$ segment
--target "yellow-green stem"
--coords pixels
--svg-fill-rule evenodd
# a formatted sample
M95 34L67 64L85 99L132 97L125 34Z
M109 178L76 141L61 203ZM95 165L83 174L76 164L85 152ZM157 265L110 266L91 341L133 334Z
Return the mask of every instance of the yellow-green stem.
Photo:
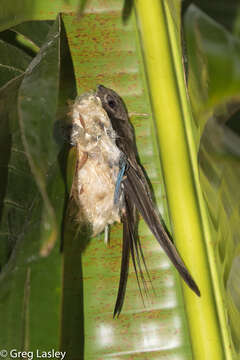
M176 55L172 51L170 43L171 38L167 24L167 5L163 1L149 0L135 0L137 13L140 26L146 67L156 124L167 195L175 243L184 261L200 288L202 296L198 298L184 283L183 288L194 360L212 360L231 359L230 353L226 356L228 351L224 345L215 302L210 270L205 246L203 224L201 211L203 207L199 205L199 199L202 195L199 191L199 184L196 180L197 158L190 153L188 135L185 128L184 117L187 111L189 116L191 115L186 106L186 93L180 85L179 80L184 84L183 75L179 76L174 59ZM183 106L185 101L185 109Z

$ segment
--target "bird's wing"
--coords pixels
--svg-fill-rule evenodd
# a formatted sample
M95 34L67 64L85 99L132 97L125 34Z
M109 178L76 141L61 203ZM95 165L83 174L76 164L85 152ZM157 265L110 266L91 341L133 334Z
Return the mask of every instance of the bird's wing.
M184 280L191 289L200 297L200 291L197 285L188 271L185 265L179 255L176 249L164 228L155 209L152 199L149 195L150 193L149 189L146 189L146 182L138 175L142 173L130 165L127 170L125 179L123 180L124 192L126 194L131 198L134 204L155 237Z

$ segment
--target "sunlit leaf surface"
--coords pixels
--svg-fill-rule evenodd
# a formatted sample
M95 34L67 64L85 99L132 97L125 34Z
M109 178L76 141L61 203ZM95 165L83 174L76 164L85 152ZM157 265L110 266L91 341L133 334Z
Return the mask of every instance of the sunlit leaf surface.
M143 305L132 265L130 270L125 302L122 313L118 319L113 319L113 311L116 298L120 271L122 230L120 225L112 226L110 245L108 249L104 244L102 236L91 240L81 256L76 251L78 247L75 239L65 255L67 263L65 268L66 288L75 288L75 295L72 301L72 309L78 309L71 313L70 302L67 298L68 310L64 305L66 324L63 328L62 349L66 349L73 359L79 352L79 341L82 347L81 355L88 359L103 358L119 359L144 358L174 358L192 359L181 293L175 272L163 252L142 221L140 221L139 233L147 263L152 278L155 296L149 283L150 296ZM93 1L85 9L85 15L77 22L75 15L63 15L64 22L73 60L79 94L95 88L97 84L102 84L116 90L123 98L128 108L134 128L141 162L146 170L154 189L156 200L163 216L167 219L166 207L164 191L152 114L138 35L138 29L133 12L124 25L121 17L122 1L107 2ZM76 317L75 313L80 310L80 304L83 318ZM84 330L84 346L79 336ZM70 268L70 259L72 268L72 277L69 276ZM78 283L83 277L83 285ZM82 274L79 269L82 263ZM83 301L79 298L83 294Z

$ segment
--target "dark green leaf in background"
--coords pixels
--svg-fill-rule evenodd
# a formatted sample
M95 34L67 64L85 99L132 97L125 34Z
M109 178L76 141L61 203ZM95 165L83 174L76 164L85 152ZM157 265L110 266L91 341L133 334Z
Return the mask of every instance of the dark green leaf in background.
M27 67L31 60L31 57L27 55L27 54L16 47L9 44L1 40L0 41L0 61L1 65L3 65L11 67L19 71L19 72L23 72Z
M200 144L199 155L200 179L206 202L208 207L214 248L214 257L210 254L210 261L216 262L218 271L218 278L215 277L215 284L220 280L221 292L224 306L221 310L229 325L229 333L232 345L233 356L237 359L240 353L240 333L238 324L240 320L239 267L239 208L240 142L239 133L235 133L230 129L239 129L239 118L238 113L240 106L240 80L239 76L240 62L240 41L224 28L195 7L191 5L185 15L185 26L189 64L189 92L196 126L202 135ZM227 336L226 331L223 336Z
M234 36L225 29L194 6L190 6L185 15L185 23L187 50L189 61L189 90L191 98L191 103L193 110L196 115L195 118L201 131L213 108L222 103L227 101L231 101L234 97L239 97L240 77L239 66L240 40Z
M48 35L38 54L32 61L21 77L13 80L0 90L1 112L4 117L3 127L5 132L5 142L4 147L9 155L1 160L5 175L2 198L2 221L1 236L4 241L1 250L1 258L3 267L0 280L1 298L1 320L5 325L1 333L1 347L8 350L15 348L22 350L29 350L58 348L59 340L59 332L55 329L60 327L61 286L62 282L60 243L65 202L64 165L64 142L60 136L61 132L56 132L56 117L68 97L72 95L74 87L74 79L69 77L71 70L64 60L67 56L66 37L62 35L59 18L52 26ZM65 87L59 98L59 91L65 76ZM60 56L67 70L61 70ZM69 81L71 86L69 91Z
M24 37L32 42L35 46L40 48L44 43L46 41L46 37L53 23L52 21L28 21L15 26L11 28L12 31Z

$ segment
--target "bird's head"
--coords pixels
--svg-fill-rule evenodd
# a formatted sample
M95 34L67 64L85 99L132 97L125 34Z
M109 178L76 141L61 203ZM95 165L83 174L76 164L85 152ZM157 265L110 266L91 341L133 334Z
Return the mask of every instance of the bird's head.
M114 117L114 118L119 120L126 121L128 118L128 116L126 108L122 100L118 94L114 91L111 89L107 88L102 85L98 85L97 88L96 95L100 98L102 105L104 109L107 113L110 118Z

